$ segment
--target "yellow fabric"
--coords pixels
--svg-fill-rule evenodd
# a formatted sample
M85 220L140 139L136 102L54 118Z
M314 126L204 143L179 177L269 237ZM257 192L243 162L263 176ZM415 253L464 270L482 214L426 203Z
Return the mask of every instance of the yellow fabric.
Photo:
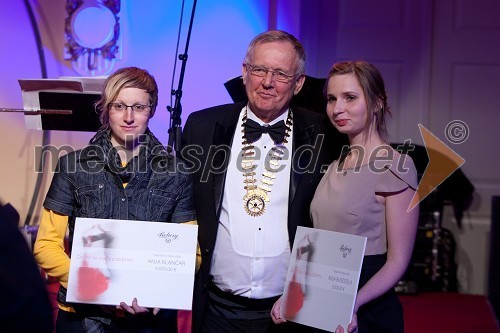
M64 241L68 224L68 216L62 215L50 210L44 208L42 214L42 220L39 227L33 252L36 260L40 266L49 276L57 278L64 287L67 287L69 273L70 257L65 253Z
M42 212L42 220L39 226L36 240L33 251L35 258L39 265L48 275L57 279L61 285L67 288L70 259L65 250L64 241L69 220L68 216L62 215L50 210L44 208ZM70 312L75 312L73 308L59 303L58 305L60 309Z

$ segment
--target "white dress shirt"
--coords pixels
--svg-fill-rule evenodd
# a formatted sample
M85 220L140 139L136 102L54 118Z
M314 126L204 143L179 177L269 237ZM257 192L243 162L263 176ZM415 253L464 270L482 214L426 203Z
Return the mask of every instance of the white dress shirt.
M215 284L219 289L231 292L236 295L260 299L279 295L283 292L290 256L290 246L287 226L292 144L292 130L284 146L285 155L280 162L280 171L275 173L276 177L269 193L270 202L267 202L264 214L260 216L251 216L246 213L243 198L246 193L241 165L242 139L242 119L246 108L248 118L264 125L262 121L256 117L250 109L246 107L241 111L231 149L231 154L227 172L223 196L222 206L216 242L212 260L211 271ZM257 165L255 178L258 186L261 182L267 154L275 144L266 132L260 139L253 143L256 153L253 163ZM289 110L269 124L269 126L281 120L286 120Z

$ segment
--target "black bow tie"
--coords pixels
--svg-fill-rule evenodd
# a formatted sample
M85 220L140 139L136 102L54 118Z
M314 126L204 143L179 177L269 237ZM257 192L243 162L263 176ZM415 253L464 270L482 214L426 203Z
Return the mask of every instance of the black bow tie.
M262 133L268 133L272 139L277 145L283 142L285 137L285 133L286 129L285 122L282 120L270 126L262 126L256 122L250 119L247 119L244 124L244 136L249 143L254 142L258 140L262 135Z

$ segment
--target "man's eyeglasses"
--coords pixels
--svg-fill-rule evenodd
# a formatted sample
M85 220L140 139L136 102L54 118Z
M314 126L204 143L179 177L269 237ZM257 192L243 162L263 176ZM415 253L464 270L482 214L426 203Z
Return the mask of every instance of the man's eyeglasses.
M151 105L134 104L135 105L127 105L123 103L109 103L108 105L108 109L111 110L121 112L126 111L129 107L136 113L145 113L150 111L151 107Z
M268 68L260 66L254 66L250 64L245 64L245 66L248 66L250 70L248 71L253 75L259 77L266 77L269 71L271 73L273 78L277 81L285 83L291 82L295 76L299 75L300 74L289 75L281 71L268 69Z

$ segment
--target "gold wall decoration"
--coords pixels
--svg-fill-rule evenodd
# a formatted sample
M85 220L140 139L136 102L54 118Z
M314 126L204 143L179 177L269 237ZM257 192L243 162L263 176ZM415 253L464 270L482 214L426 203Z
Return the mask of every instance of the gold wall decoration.
M120 0L67 0L66 5L67 17L65 23L65 59L70 61L75 72L82 76L96 76L109 74L113 69L116 60L121 58L120 41Z

